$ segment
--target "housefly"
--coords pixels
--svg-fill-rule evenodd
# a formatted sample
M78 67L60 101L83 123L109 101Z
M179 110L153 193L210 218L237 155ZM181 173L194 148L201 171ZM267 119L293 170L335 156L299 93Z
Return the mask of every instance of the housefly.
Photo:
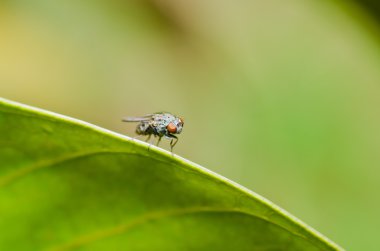
M124 122L137 122L139 123L136 128L135 132L139 135L147 135L148 137L146 141L150 139L152 135L157 138L158 135L157 147L160 142L162 137L172 140L170 142L171 152L178 141L176 134L181 134L184 123L183 119L176 116L170 113L166 112L162 112L160 113L156 113L150 114L140 117L127 117L122 120Z

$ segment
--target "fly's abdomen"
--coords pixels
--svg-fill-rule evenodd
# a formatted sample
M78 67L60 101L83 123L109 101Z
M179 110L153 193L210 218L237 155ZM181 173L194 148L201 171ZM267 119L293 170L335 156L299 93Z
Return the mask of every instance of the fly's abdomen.
M146 135L151 134L150 130L148 129L150 128L149 123L141 122L143 123L139 123L136 128L136 133L139 135Z
M136 129L136 133L139 135L149 135L153 134L154 135L158 135L154 127L148 122L141 122L141 123L137 125Z

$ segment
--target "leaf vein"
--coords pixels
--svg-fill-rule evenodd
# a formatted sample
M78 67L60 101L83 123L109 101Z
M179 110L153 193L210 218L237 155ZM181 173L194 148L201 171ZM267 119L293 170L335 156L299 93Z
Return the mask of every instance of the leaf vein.
M189 208L185 208L162 211L158 211L144 214L141 216L127 223L122 224L108 229L102 230L97 231L86 235L83 235L73 240L63 244L47 249L50 251L63 251L76 249L82 246L104 239L108 238L125 233L144 224L154 221L169 217L181 216L186 215L201 213L235 213L247 215L251 217L254 217L267 222L276 226L298 237L303 239L312 244L309 239L304 236L289 230L280 225L276 224L276 223L264 218L238 208L224 208L202 207L193 207Z

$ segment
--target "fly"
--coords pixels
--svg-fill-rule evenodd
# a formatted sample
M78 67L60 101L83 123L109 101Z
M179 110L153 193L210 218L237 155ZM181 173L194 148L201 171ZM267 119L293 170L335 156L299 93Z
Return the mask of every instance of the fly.
M171 152L178 141L176 134L181 134L184 123L183 119L176 116L170 113L164 112L160 113L156 113L150 114L140 117L127 117L122 120L124 122L139 122L136 128L135 132L139 135L148 135L147 141L152 137L150 136L158 137L157 146L160 142L162 137L172 140L170 142Z

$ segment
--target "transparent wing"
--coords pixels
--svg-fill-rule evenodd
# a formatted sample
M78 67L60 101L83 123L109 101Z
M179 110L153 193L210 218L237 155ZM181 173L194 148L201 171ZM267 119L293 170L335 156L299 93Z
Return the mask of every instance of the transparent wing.
M121 120L124 122L135 122L148 121L152 119L153 114L149 114L144 116L138 117L126 117Z

